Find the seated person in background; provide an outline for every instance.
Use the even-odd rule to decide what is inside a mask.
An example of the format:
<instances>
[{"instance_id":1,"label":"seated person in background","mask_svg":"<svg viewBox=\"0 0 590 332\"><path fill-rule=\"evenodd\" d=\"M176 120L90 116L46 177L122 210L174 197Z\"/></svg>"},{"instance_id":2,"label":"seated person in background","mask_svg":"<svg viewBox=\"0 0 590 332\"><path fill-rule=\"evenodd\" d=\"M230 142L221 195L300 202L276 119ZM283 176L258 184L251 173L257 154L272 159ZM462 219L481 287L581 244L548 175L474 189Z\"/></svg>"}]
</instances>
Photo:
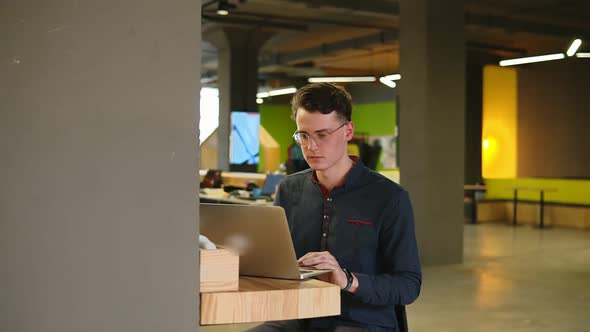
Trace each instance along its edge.
<instances>
[{"instance_id":1,"label":"seated person in background","mask_svg":"<svg viewBox=\"0 0 590 332\"><path fill-rule=\"evenodd\" d=\"M350 95L341 87L327 83L315 83L305 86L296 92L292 100L292 113L298 127L294 137L311 169L288 176L279 186L275 204L285 209L298 261L301 266L322 269L331 269L332 273L319 276L318 279L338 285L341 290L341 312L339 316L287 321L267 322L251 330L255 331L329 331L344 332L407 331L405 306L416 300L421 288L421 270L414 227L413 212L407 191L380 174L367 168L359 158L348 156L347 145L354 133L354 125L351 120L352 104Z\"/></svg>"},{"instance_id":2,"label":"seated person in background","mask_svg":"<svg viewBox=\"0 0 590 332\"><path fill-rule=\"evenodd\" d=\"M222 170L209 169L204 177L202 182L201 183L201 187L204 188L221 188L223 184L222 174Z\"/></svg>"}]
</instances>

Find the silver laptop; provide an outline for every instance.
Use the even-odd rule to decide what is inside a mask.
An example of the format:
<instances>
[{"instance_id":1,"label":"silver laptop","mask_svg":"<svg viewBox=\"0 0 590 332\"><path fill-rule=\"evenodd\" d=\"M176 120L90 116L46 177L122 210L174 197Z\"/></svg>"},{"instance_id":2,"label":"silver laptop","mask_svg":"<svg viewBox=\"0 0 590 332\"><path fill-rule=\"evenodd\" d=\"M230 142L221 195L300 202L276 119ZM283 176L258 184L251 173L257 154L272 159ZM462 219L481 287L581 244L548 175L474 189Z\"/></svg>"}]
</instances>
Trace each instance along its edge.
<instances>
[{"instance_id":1,"label":"silver laptop","mask_svg":"<svg viewBox=\"0 0 590 332\"><path fill-rule=\"evenodd\" d=\"M332 270L317 270L301 268L298 266L296 256L286 218L283 208L274 206L262 206L219 204L208 204L200 203L200 233L208 238L217 245L231 248L238 251L240 255L239 268L240 275L289 279L303 279L330 272Z\"/></svg>"}]
</instances>

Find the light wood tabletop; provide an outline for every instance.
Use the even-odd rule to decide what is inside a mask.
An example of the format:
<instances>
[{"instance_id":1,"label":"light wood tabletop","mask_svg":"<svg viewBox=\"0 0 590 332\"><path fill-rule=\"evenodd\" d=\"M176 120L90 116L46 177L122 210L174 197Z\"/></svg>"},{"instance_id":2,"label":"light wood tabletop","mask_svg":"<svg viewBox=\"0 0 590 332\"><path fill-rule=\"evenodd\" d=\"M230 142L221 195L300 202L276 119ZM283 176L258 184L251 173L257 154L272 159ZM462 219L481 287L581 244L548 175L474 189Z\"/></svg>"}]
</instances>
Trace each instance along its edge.
<instances>
[{"instance_id":1,"label":"light wood tabletop","mask_svg":"<svg viewBox=\"0 0 590 332\"><path fill-rule=\"evenodd\" d=\"M239 291L201 293L201 306L200 321L201 325L242 323L251 322L260 322L272 320L296 319L340 315L340 290L338 286L314 279L309 279L303 281L248 277L239 277Z\"/></svg>"}]
</instances>

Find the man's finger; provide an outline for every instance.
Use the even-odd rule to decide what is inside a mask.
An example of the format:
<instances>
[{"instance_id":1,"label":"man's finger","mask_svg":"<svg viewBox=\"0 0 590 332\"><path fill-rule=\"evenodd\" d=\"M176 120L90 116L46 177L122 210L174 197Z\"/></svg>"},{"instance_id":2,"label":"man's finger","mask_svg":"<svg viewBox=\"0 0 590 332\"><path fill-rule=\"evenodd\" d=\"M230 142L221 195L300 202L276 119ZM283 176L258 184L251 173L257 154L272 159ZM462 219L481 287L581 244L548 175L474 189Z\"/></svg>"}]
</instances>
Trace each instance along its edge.
<instances>
[{"instance_id":1,"label":"man's finger","mask_svg":"<svg viewBox=\"0 0 590 332\"><path fill-rule=\"evenodd\" d=\"M336 270L339 268L335 266L335 265L327 263L323 263L319 264L312 266L317 269L328 270Z\"/></svg>"},{"instance_id":2,"label":"man's finger","mask_svg":"<svg viewBox=\"0 0 590 332\"><path fill-rule=\"evenodd\" d=\"M325 256L321 253L315 252L310 252L300 258L298 261L299 262L316 259L320 259Z\"/></svg>"},{"instance_id":3,"label":"man's finger","mask_svg":"<svg viewBox=\"0 0 590 332\"><path fill-rule=\"evenodd\" d=\"M317 257L313 258L307 259L301 261L301 265L302 264L306 266L315 266L319 264L328 264L334 266L339 266L339 265L336 260L330 257Z\"/></svg>"},{"instance_id":4,"label":"man's finger","mask_svg":"<svg viewBox=\"0 0 590 332\"><path fill-rule=\"evenodd\" d=\"M316 252L311 252L307 253L300 258L299 259L298 261L301 261L305 259L309 259L309 258L317 256L320 253Z\"/></svg>"}]
</instances>

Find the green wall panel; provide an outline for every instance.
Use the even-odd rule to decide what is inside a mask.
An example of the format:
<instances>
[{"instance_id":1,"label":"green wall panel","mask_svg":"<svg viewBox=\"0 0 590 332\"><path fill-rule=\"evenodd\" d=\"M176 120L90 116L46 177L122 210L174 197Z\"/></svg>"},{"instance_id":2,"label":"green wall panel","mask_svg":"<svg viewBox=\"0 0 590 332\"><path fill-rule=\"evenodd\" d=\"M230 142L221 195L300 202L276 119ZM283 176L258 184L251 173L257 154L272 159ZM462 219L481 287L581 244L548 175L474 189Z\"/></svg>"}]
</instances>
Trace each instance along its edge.
<instances>
[{"instance_id":1,"label":"green wall panel","mask_svg":"<svg viewBox=\"0 0 590 332\"><path fill-rule=\"evenodd\" d=\"M383 103L359 104L353 106L353 121L355 125L355 132L358 134L365 134L369 136L377 136L394 135L396 123L396 102L385 102Z\"/></svg>"},{"instance_id":2,"label":"green wall panel","mask_svg":"<svg viewBox=\"0 0 590 332\"><path fill-rule=\"evenodd\" d=\"M379 136L392 135L395 133L396 117L396 102L383 102L385 103L355 104L353 107L353 121L355 125L356 134L371 136ZM284 162L287 157L287 147L293 142L292 135L296 129L295 123L291 118L291 110L289 105L275 105L263 104L258 106L261 114L261 124L274 138L281 145L281 161Z\"/></svg>"}]
</instances>

